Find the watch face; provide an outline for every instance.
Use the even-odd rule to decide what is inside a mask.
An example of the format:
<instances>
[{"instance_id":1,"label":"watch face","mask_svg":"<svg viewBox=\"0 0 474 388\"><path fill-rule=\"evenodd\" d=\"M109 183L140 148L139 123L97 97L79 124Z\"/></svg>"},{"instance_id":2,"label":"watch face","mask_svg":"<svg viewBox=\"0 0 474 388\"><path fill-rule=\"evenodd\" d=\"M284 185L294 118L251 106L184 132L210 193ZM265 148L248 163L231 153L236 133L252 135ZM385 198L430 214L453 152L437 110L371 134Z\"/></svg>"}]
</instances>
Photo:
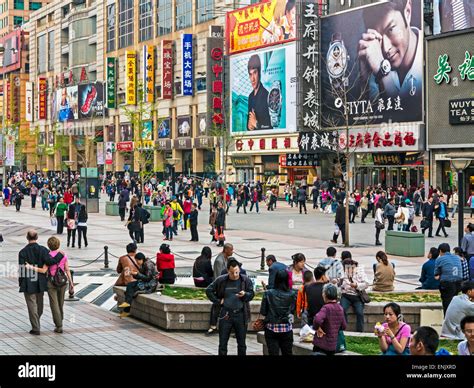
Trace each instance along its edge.
<instances>
[{"instance_id":1,"label":"watch face","mask_svg":"<svg viewBox=\"0 0 474 388\"><path fill-rule=\"evenodd\" d=\"M329 49L327 55L327 69L331 77L341 77L344 73L347 67L347 52L342 42L339 41L332 44Z\"/></svg>"},{"instance_id":2,"label":"watch face","mask_svg":"<svg viewBox=\"0 0 474 388\"><path fill-rule=\"evenodd\" d=\"M281 94L280 90L276 88L272 88L269 93L268 97L268 101L269 109L276 111L280 109L281 98Z\"/></svg>"},{"instance_id":3,"label":"watch face","mask_svg":"<svg viewBox=\"0 0 474 388\"><path fill-rule=\"evenodd\" d=\"M386 76L391 70L391 65L389 61L390 60L384 59L381 64L382 71Z\"/></svg>"}]
</instances>

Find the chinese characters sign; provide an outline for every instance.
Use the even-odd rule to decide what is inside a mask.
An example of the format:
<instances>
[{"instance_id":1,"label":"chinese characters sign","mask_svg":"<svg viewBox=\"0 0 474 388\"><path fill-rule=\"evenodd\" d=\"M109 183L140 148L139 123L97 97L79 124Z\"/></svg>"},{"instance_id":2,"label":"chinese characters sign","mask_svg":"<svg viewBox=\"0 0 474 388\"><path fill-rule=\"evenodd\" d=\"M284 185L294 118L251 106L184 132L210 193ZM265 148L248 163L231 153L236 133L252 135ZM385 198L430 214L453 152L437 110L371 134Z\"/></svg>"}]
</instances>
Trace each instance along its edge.
<instances>
[{"instance_id":1,"label":"chinese characters sign","mask_svg":"<svg viewBox=\"0 0 474 388\"><path fill-rule=\"evenodd\" d=\"M154 53L154 46L143 46L142 59L143 68L142 72L143 76L143 83L144 87L143 94L143 98L145 102L154 103L154 74L155 70Z\"/></svg>"},{"instance_id":2,"label":"chinese characters sign","mask_svg":"<svg viewBox=\"0 0 474 388\"><path fill-rule=\"evenodd\" d=\"M186 96L193 96L193 34L182 34L182 55L183 53L182 62L182 94Z\"/></svg>"},{"instance_id":3,"label":"chinese characters sign","mask_svg":"<svg viewBox=\"0 0 474 388\"><path fill-rule=\"evenodd\" d=\"M207 99L208 113L207 122L212 123L211 127L219 128L224 124L223 109L223 38L207 38L207 80Z\"/></svg>"},{"instance_id":4,"label":"chinese characters sign","mask_svg":"<svg viewBox=\"0 0 474 388\"><path fill-rule=\"evenodd\" d=\"M39 90L38 89L39 97L39 118L40 120L48 118L47 117L47 97L46 93L47 89L47 82L46 78L41 78L40 77L38 86Z\"/></svg>"},{"instance_id":5,"label":"chinese characters sign","mask_svg":"<svg viewBox=\"0 0 474 388\"><path fill-rule=\"evenodd\" d=\"M448 54L443 54L438 56L438 62L437 71L433 78L437 85L444 83L449 84L451 80L450 75L453 69L449 62L449 58ZM465 51L464 62L457 67L460 76L463 81L465 80L474 81L474 55L471 55L469 51Z\"/></svg>"},{"instance_id":6,"label":"chinese characters sign","mask_svg":"<svg viewBox=\"0 0 474 388\"><path fill-rule=\"evenodd\" d=\"M266 152L274 150L275 151L279 151L286 150L291 152L298 148L297 139L296 137L274 137L270 138L251 138L239 139L235 141L235 149L238 151L264 151Z\"/></svg>"},{"instance_id":7,"label":"chinese characters sign","mask_svg":"<svg viewBox=\"0 0 474 388\"><path fill-rule=\"evenodd\" d=\"M173 61L172 52L173 54L172 46L173 42L170 40L162 40L162 66L161 77L162 99L173 99Z\"/></svg>"},{"instance_id":8,"label":"chinese characters sign","mask_svg":"<svg viewBox=\"0 0 474 388\"><path fill-rule=\"evenodd\" d=\"M12 113L12 117L11 119L13 123L20 123L20 110L21 88L21 83L20 76L16 74L11 74L11 98L10 102L12 107L11 109Z\"/></svg>"},{"instance_id":9,"label":"chinese characters sign","mask_svg":"<svg viewBox=\"0 0 474 388\"><path fill-rule=\"evenodd\" d=\"M309 154L289 153L291 154L281 155L280 158L280 167L315 167L319 165L319 159L318 154Z\"/></svg>"},{"instance_id":10,"label":"chinese characters sign","mask_svg":"<svg viewBox=\"0 0 474 388\"><path fill-rule=\"evenodd\" d=\"M304 154L307 153L318 153L330 151L334 152L337 151L337 139L332 132L324 131L320 131L316 132L299 132L298 144L299 152Z\"/></svg>"},{"instance_id":11,"label":"chinese characters sign","mask_svg":"<svg viewBox=\"0 0 474 388\"><path fill-rule=\"evenodd\" d=\"M126 51L126 105L136 105L136 84L137 80L136 69L136 53L133 51Z\"/></svg>"},{"instance_id":12,"label":"chinese characters sign","mask_svg":"<svg viewBox=\"0 0 474 388\"><path fill-rule=\"evenodd\" d=\"M449 100L449 122L451 125L468 124L474 124L474 98L469 98L465 99L459 99Z\"/></svg>"},{"instance_id":13,"label":"chinese characters sign","mask_svg":"<svg viewBox=\"0 0 474 388\"><path fill-rule=\"evenodd\" d=\"M6 147L5 158L6 156L5 162L5 166L14 166L15 158L15 137L11 135L7 135L6 138Z\"/></svg>"},{"instance_id":14,"label":"chinese characters sign","mask_svg":"<svg viewBox=\"0 0 474 388\"><path fill-rule=\"evenodd\" d=\"M107 74L107 108L111 109L116 108L116 58L109 57L107 60L107 70L106 68Z\"/></svg>"},{"instance_id":15,"label":"chinese characters sign","mask_svg":"<svg viewBox=\"0 0 474 388\"><path fill-rule=\"evenodd\" d=\"M25 106L25 120L29 122L33 122L33 83L31 82L26 82Z\"/></svg>"},{"instance_id":16,"label":"chinese characters sign","mask_svg":"<svg viewBox=\"0 0 474 388\"><path fill-rule=\"evenodd\" d=\"M299 81L298 88L298 126L300 130L309 131L318 131L320 127L319 108L320 110L319 91L319 34L320 22L318 14L318 6L314 3L306 3L300 2L299 4L302 8L302 25L298 30L298 52L300 53L298 74L303 74Z\"/></svg>"}]
</instances>

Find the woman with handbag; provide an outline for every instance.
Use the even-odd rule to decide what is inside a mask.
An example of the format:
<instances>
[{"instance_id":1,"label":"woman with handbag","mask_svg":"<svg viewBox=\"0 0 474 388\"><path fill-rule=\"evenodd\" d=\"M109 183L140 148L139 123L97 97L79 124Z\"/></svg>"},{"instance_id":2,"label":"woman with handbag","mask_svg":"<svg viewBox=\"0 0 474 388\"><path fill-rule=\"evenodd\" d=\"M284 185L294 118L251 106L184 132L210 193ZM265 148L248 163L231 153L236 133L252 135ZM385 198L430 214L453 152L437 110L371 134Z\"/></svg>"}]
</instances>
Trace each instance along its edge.
<instances>
[{"instance_id":1,"label":"woman with handbag","mask_svg":"<svg viewBox=\"0 0 474 388\"><path fill-rule=\"evenodd\" d=\"M376 240L376 241L375 245L378 246L383 244L380 242L380 234L381 230L385 228L382 205L381 203L377 203L376 207L375 222L376 236L375 234Z\"/></svg>"},{"instance_id":2,"label":"woman with handbag","mask_svg":"<svg viewBox=\"0 0 474 388\"><path fill-rule=\"evenodd\" d=\"M369 284L367 276L362 266L359 266L357 261L352 260L352 254L348 251L343 251L341 254L341 259L343 263L344 272L344 276L341 282L341 304L344 310L346 322L348 322L348 313L351 306L353 307L357 318L356 325L356 332L363 332L364 328L364 305L369 302L366 298L367 295L365 291Z\"/></svg>"},{"instance_id":3,"label":"woman with handbag","mask_svg":"<svg viewBox=\"0 0 474 388\"><path fill-rule=\"evenodd\" d=\"M295 308L297 293L289 288L289 275L287 270L281 270L276 273L274 287L275 288L265 291L260 310L260 314L266 318L263 318L265 338L269 356L279 355L280 351L283 356L288 355L292 355L293 338L292 313Z\"/></svg>"},{"instance_id":4,"label":"woman with handbag","mask_svg":"<svg viewBox=\"0 0 474 388\"><path fill-rule=\"evenodd\" d=\"M77 229L76 218L75 206L72 204L70 204L68 210L66 214L67 236L67 247L69 247L71 238L72 236L72 248L75 248L76 227Z\"/></svg>"},{"instance_id":5,"label":"woman with handbag","mask_svg":"<svg viewBox=\"0 0 474 388\"><path fill-rule=\"evenodd\" d=\"M384 306L384 312L385 322L381 325L376 325L375 333L379 340L379 345L383 355L409 355L409 339L411 335L411 327L407 324L403 322L403 318L399 304L393 303L389 303Z\"/></svg>"}]
</instances>

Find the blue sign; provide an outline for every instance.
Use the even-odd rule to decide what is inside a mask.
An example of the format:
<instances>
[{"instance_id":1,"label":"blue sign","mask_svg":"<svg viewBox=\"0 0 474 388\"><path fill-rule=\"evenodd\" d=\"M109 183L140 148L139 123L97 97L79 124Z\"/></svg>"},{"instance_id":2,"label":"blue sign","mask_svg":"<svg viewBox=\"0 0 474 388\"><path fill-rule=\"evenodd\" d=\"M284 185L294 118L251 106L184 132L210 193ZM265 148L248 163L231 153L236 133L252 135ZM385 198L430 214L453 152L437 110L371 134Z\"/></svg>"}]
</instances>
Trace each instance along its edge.
<instances>
[{"instance_id":1,"label":"blue sign","mask_svg":"<svg viewBox=\"0 0 474 388\"><path fill-rule=\"evenodd\" d=\"M193 34L182 34L182 49L183 53L182 64L182 91L183 95L192 96L193 94Z\"/></svg>"}]
</instances>

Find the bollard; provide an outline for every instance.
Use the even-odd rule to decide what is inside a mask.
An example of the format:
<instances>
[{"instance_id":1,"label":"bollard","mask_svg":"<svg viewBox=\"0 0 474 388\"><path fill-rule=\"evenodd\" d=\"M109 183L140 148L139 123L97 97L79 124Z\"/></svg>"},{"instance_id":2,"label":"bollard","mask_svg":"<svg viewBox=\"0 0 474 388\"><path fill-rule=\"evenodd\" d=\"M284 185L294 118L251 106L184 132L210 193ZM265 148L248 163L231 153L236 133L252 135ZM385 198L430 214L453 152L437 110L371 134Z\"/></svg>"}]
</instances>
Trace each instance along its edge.
<instances>
[{"instance_id":1,"label":"bollard","mask_svg":"<svg viewBox=\"0 0 474 388\"><path fill-rule=\"evenodd\" d=\"M109 269L109 265L108 252L108 246L104 246L104 269Z\"/></svg>"},{"instance_id":2,"label":"bollard","mask_svg":"<svg viewBox=\"0 0 474 388\"><path fill-rule=\"evenodd\" d=\"M260 271L264 271L265 269L265 250L266 250L265 248L261 248L261 256Z\"/></svg>"},{"instance_id":3,"label":"bollard","mask_svg":"<svg viewBox=\"0 0 474 388\"><path fill-rule=\"evenodd\" d=\"M79 299L74 296L74 292L71 293L71 289L70 287L68 291L69 295L68 299L65 299L65 301L78 301ZM74 270L70 270L71 276L72 285L74 285L74 280L73 278L74 274Z\"/></svg>"}]
</instances>

